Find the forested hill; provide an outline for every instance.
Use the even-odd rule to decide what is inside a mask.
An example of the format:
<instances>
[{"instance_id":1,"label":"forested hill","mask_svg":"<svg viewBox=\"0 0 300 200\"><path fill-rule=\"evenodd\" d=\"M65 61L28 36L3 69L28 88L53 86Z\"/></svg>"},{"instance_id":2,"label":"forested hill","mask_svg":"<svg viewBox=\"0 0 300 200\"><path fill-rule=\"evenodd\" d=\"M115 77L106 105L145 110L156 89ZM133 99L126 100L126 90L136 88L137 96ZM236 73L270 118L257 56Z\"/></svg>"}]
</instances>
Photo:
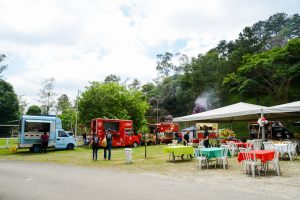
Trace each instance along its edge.
<instances>
[{"instance_id":1,"label":"forested hill","mask_svg":"<svg viewBox=\"0 0 300 200\"><path fill-rule=\"evenodd\" d=\"M298 13L291 16L284 13L276 13L266 20L258 22L249 27L245 27L234 41L220 41L216 47L203 54L190 58L180 53L174 54L166 52L157 56L157 69L160 75L155 84L149 83L142 86L142 90L147 98L152 104L152 109L150 109L148 114L152 115L156 112L155 108L159 106L161 115L165 115L170 114L174 116L180 116L198 112L242 101L257 104L269 106L292 101L300 100L300 17ZM179 62L175 61L177 58Z\"/></svg>"}]
</instances>

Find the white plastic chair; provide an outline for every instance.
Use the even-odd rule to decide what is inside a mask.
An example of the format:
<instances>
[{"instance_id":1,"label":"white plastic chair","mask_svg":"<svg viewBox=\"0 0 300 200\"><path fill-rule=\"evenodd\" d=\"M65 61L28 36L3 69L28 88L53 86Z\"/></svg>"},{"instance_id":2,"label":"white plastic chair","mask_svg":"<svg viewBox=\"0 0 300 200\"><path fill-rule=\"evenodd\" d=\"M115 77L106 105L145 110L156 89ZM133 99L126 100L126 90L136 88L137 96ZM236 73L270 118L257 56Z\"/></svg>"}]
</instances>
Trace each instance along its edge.
<instances>
[{"instance_id":1,"label":"white plastic chair","mask_svg":"<svg viewBox=\"0 0 300 200\"><path fill-rule=\"evenodd\" d=\"M292 162L293 160L293 144L291 143L286 144L288 145L287 148L287 153L286 153L289 157Z\"/></svg>"},{"instance_id":2,"label":"white plastic chair","mask_svg":"<svg viewBox=\"0 0 300 200\"><path fill-rule=\"evenodd\" d=\"M274 168L278 175L279 177L280 175L280 170L279 161L279 157L280 155L278 150L275 150L275 152L273 160L267 162L271 164L272 164Z\"/></svg>"},{"instance_id":3,"label":"white plastic chair","mask_svg":"<svg viewBox=\"0 0 300 200\"><path fill-rule=\"evenodd\" d=\"M261 150L262 144L262 140L260 139L254 139L253 142L253 149L256 150Z\"/></svg>"},{"instance_id":4,"label":"white plastic chair","mask_svg":"<svg viewBox=\"0 0 300 200\"><path fill-rule=\"evenodd\" d=\"M274 150L274 148L275 148L273 143L269 142L263 142L264 150Z\"/></svg>"},{"instance_id":5,"label":"white plastic chair","mask_svg":"<svg viewBox=\"0 0 300 200\"><path fill-rule=\"evenodd\" d=\"M237 155L238 149L236 145L233 141L229 141L231 142L228 142L228 145L231 156Z\"/></svg>"},{"instance_id":6,"label":"white plastic chair","mask_svg":"<svg viewBox=\"0 0 300 200\"><path fill-rule=\"evenodd\" d=\"M206 157L202 155L202 148L200 145L197 149L197 153L194 155L197 157L194 157L198 160L197 165L198 169L201 170L203 165L203 164L207 164L206 165L208 169L208 161Z\"/></svg>"},{"instance_id":7,"label":"white plastic chair","mask_svg":"<svg viewBox=\"0 0 300 200\"><path fill-rule=\"evenodd\" d=\"M249 168L249 172L251 168L252 176L253 177L255 177L256 170L260 176L260 170L258 170L258 168L260 165L261 164L257 161L256 156L256 154L254 153L250 154L252 153L247 152L244 154L246 158L246 172Z\"/></svg>"},{"instance_id":8,"label":"white plastic chair","mask_svg":"<svg viewBox=\"0 0 300 200\"><path fill-rule=\"evenodd\" d=\"M228 147L224 147L226 148L222 148L221 151L221 156L219 157L217 157L217 163L221 164L220 165L220 166L223 165L223 168L226 169L226 164L228 167L228 156L227 158L228 152Z\"/></svg>"},{"instance_id":9,"label":"white plastic chair","mask_svg":"<svg viewBox=\"0 0 300 200\"><path fill-rule=\"evenodd\" d=\"M297 145L298 145L296 141L292 142L292 153L293 159L297 159Z\"/></svg>"},{"instance_id":10,"label":"white plastic chair","mask_svg":"<svg viewBox=\"0 0 300 200\"><path fill-rule=\"evenodd\" d=\"M200 141L199 142L199 146L203 148L205 148L204 144L202 143L205 141L202 140Z\"/></svg>"}]
</instances>

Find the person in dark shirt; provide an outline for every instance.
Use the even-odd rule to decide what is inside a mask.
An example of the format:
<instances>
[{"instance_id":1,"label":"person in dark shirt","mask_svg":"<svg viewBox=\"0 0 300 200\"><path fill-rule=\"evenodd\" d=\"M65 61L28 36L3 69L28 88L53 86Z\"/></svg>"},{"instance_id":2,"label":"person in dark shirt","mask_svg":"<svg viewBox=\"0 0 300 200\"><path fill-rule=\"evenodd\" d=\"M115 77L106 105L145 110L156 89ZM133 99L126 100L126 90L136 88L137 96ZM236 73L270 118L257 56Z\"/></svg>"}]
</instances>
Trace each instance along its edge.
<instances>
[{"instance_id":1,"label":"person in dark shirt","mask_svg":"<svg viewBox=\"0 0 300 200\"><path fill-rule=\"evenodd\" d=\"M92 144L93 155L92 159L96 161L98 156L99 142L99 138L97 134L95 133L94 132L92 139L90 143L91 146Z\"/></svg>"},{"instance_id":2,"label":"person in dark shirt","mask_svg":"<svg viewBox=\"0 0 300 200\"><path fill-rule=\"evenodd\" d=\"M183 141L184 145L188 145L187 144L189 141L189 135L190 131L188 131L184 134Z\"/></svg>"},{"instance_id":3,"label":"person in dark shirt","mask_svg":"<svg viewBox=\"0 0 300 200\"><path fill-rule=\"evenodd\" d=\"M209 146L209 136L208 127L206 126L204 126L204 135L203 140L203 144L207 149Z\"/></svg>"},{"instance_id":4,"label":"person in dark shirt","mask_svg":"<svg viewBox=\"0 0 300 200\"><path fill-rule=\"evenodd\" d=\"M112 138L113 136L111 132L110 133L110 129L107 129L106 135L105 135L107 143L106 147L104 149L104 158L106 161L107 155L106 151L108 150L108 160L111 160L111 154L112 142Z\"/></svg>"},{"instance_id":5,"label":"person in dark shirt","mask_svg":"<svg viewBox=\"0 0 300 200\"><path fill-rule=\"evenodd\" d=\"M41 153L46 153L47 151L48 144L49 140L49 135L48 137L46 130L43 135L41 137Z\"/></svg>"},{"instance_id":6,"label":"person in dark shirt","mask_svg":"<svg viewBox=\"0 0 300 200\"><path fill-rule=\"evenodd\" d=\"M83 146L86 147L87 143L87 136L85 131L82 135L83 141Z\"/></svg>"}]
</instances>

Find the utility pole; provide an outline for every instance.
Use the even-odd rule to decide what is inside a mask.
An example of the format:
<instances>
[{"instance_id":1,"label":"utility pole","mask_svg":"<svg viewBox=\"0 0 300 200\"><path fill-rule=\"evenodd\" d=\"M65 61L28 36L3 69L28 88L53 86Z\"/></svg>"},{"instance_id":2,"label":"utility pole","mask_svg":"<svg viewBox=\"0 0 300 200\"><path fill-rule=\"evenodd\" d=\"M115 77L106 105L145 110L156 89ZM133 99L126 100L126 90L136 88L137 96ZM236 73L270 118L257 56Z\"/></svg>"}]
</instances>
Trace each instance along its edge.
<instances>
[{"instance_id":1,"label":"utility pole","mask_svg":"<svg viewBox=\"0 0 300 200\"><path fill-rule=\"evenodd\" d=\"M76 139L78 127L78 107L79 95L80 91L78 89L78 92L76 100L76 109L75 124L75 132L74 136Z\"/></svg>"},{"instance_id":2,"label":"utility pole","mask_svg":"<svg viewBox=\"0 0 300 200\"><path fill-rule=\"evenodd\" d=\"M159 103L157 99L156 100L156 107L157 121L157 125L159 123L158 110L158 103Z\"/></svg>"}]
</instances>

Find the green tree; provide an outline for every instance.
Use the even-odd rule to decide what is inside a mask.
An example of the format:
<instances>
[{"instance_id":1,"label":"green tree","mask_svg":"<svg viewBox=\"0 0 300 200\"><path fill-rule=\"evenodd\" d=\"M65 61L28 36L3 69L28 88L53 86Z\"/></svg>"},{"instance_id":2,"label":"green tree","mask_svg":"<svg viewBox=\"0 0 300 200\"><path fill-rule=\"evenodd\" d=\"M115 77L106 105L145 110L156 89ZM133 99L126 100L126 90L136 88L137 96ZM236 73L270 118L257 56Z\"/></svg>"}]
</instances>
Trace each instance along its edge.
<instances>
[{"instance_id":1,"label":"green tree","mask_svg":"<svg viewBox=\"0 0 300 200\"><path fill-rule=\"evenodd\" d=\"M13 86L9 83L1 79L0 80L0 123L5 123L9 121L18 119L19 117L19 105L18 98L15 92L14 91Z\"/></svg>"},{"instance_id":2,"label":"green tree","mask_svg":"<svg viewBox=\"0 0 300 200\"><path fill-rule=\"evenodd\" d=\"M60 112L62 113L67 110L71 108L72 106L71 102L70 102L69 98L66 94L62 94L57 100L57 106L56 104L57 113Z\"/></svg>"},{"instance_id":3,"label":"green tree","mask_svg":"<svg viewBox=\"0 0 300 200\"><path fill-rule=\"evenodd\" d=\"M37 105L33 105L29 107L26 113L28 115L38 115L42 114L42 112L41 108Z\"/></svg>"},{"instance_id":4,"label":"green tree","mask_svg":"<svg viewBox=\"0 0 300 200\"><path fill-rule=\"evenodd\" d=\"M75 127L76 115L76 111L72 105L69 98L66 94L62 94L57 100L57 106L56 104L57 113L61 113L58 115L62 121L62 126L67 130L73 130Z\"/></svg>"},{"instance_id":5,"label":"green tree","mask_svg":"<svg viewBox=\"0 0 300 200\"><path fill-rule=\"evenodd\" d=\"M138 130L141 126L144 120L145 120L144 115L148 107L148 103L142 99L142 93L136 90L128 90L124 87L114 82L107 83L91 82L91 85L87 87L86 91L82 94L79 103L79 116L81 121L89 124L90 120L99 117L108 118L129 119L133 120L135 130Z\"/></svg>"},{"instance_id":6,"label":"green tree","mask_svg":"<svg viewBox=\"0 0 300 200\"><path fill-rule=\"evenodd\" d=\"M294 80L300 76L300 38L290 41L284 48L280 48L274 49L258 54L245 56L244 59L243 65L238 69L236 73L229 74L224 80L224 84L231 88L231 92L237 92L242 95L261 94L269 95L277 99L277 103L283 103L288 102L289 98L289 91L290 87Z\"/></svg>"},{"instance_id":7,"label":"green tree","mask_svg":"<svg viewBox=\"0 0 300 200\"><path fill-rule=\"evenodd\" d=\"M58 115L62 122L62 125L65 130L69 130L74 131L75 127L76 115L76 110L74 108L70 107L70 108L65 110L60 114Z\"/></svg>"}]
</instances>

